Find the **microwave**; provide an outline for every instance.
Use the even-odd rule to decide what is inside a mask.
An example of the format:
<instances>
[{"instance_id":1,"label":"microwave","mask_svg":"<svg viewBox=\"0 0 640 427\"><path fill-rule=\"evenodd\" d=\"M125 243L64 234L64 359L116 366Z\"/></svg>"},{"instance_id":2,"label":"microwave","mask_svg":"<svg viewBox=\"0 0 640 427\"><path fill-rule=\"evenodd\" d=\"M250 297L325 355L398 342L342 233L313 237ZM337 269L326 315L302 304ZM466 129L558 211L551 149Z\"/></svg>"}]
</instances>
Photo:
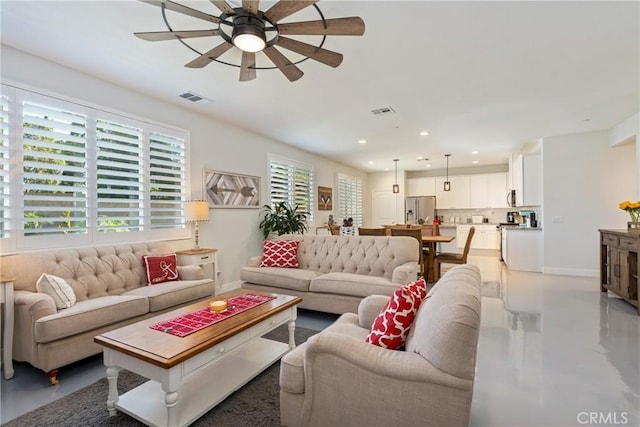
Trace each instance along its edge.
<instances>
[{"instance_id":1,"label":"microwave","mask_svg":"<svg viewBox=\"0 0 640 427\"><path fill-rule=\"evenodd\" d=\"M510 207L516 207L516 190L514 189L511 190L510 189L507 195L507 205Z\"/></svg>"}]
</instances>

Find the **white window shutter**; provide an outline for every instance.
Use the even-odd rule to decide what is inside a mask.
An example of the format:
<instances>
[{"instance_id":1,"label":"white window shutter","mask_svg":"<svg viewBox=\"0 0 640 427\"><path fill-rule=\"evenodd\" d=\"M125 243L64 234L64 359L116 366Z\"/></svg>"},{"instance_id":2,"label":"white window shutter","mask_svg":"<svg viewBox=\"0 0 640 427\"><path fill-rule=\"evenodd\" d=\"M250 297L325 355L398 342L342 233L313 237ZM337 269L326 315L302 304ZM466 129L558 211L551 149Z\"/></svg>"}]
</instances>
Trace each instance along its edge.
<instances>
[{"instance_id":1,"label":"white window shutter","mask_svg":"<svg viewBox=\"0 0 640 427\"><path fill-rule=\"evenodd\" d=\"M155 132L150 132L150 169L149 173L150 189L150 229L181 228L185 226L184 215L184 202L186 198L186 168L185 139Z\"/></svg>"}]
</instances>

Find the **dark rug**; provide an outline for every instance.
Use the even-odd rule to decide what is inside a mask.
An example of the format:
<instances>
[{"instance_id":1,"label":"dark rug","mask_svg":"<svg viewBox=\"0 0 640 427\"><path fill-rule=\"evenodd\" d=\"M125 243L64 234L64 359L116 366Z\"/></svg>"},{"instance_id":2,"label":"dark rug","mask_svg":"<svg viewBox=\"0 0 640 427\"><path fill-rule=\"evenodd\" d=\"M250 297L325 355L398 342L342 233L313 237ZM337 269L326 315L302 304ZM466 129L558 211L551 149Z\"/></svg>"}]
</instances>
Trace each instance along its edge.
<instances>
[{"instance_id":1,"label":"dark rug","mask_svg":"<svg viewBox=\"0 0 640 427\"><path fill-rule=\"evenodd\" d=\"M68 426L142 426L145 425L125 414L118 412L117 416L109 417L106 405L108 386L106 377L95 383L6 423L5 427ZM192 424L194 426L223 426L280 426L279 389L280 362L277 362ZM123 369L119 374L118 389L121 394L143 383L147 379ZM286 324L265 335L266 338L288 343L288 332ZM295 334L296 344L300 344L319 331L296 327Z\"/></svg>"}]
</instances>

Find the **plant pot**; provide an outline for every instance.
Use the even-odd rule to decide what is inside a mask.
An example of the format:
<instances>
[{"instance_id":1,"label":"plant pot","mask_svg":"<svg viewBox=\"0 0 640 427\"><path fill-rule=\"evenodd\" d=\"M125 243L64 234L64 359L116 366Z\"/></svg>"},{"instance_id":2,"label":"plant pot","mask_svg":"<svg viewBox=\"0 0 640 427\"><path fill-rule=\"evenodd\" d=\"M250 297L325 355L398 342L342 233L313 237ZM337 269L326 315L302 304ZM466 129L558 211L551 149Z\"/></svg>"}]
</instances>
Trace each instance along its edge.
<instances>
[{"instance_id":1,"label":"plant pot","mask_svg":"<svg viewBox=\"0 0 640 427\"><path fill-rule=\"evenodd\" d=\"M640 222L636 222L631 221L627 222L627 228L628 232L631 232L640 233Z\"/></svg>"}]
</instances>

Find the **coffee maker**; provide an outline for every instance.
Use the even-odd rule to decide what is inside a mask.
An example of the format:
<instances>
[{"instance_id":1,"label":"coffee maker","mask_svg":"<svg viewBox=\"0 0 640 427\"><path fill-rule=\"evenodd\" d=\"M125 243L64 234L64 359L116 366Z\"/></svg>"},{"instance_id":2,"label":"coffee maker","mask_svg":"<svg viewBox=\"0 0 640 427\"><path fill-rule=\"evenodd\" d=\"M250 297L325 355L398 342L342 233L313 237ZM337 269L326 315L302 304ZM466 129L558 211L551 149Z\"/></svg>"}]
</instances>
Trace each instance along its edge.
<instances>
[{"instance_id":1,"label":"coffee maker","mask_svg":"<svg viewBox=\"0 0 640 427\"><path fill-rule=\"evenodd\" d=\"M531 228L537 227L537 223L536 216L535 212L530 210L524 210L519 212L522 217L522 222L520 226L526 228L533 227Z\"/></svg>"},{"instance_id":2,"label":"coffee maker","mask_svg":"<svg viewBox=\"0 0 640 427\"><path fill-rule=\"evenodd\" d=\"M514 224L516 223L516 219L518 214L518 212L514 211L510 211L508 212L507 213L507 223Z\"/></svg>"}]
</instances>

